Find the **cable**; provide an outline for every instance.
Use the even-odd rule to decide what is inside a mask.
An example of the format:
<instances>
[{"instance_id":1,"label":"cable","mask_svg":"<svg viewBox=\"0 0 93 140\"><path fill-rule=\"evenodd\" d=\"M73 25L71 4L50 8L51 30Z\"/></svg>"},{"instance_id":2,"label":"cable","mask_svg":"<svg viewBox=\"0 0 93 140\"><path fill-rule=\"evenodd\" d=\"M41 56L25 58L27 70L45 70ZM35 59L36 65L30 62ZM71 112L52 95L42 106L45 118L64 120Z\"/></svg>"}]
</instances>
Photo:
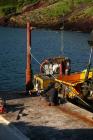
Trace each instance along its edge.
<instances>
[{"instance_id":1,"label":"cable","mask_svg":"<svg viewBox=\"0 0 93 140\"><path fill-rule=\"evenodd\" d=\"M64 12L63 15L63 26L61 28L61 50L62 56L64 54L63 49L64 51Z\"/></svg>"},{"instance_id":2,"label":"cable","mask_svg":"<svg viewBox=\"0 0 93 140\"><path fill-rule=\"evenodd\" d=\"M81 96L76 95L76 97L80 100L86 105L89 107L92 107L90 105L81 98L79 97Z\"/></svg>"},{"instance_id":3,"label":"cable","mask_svg":"<svg viewBox=\"0 0 93 140\"><path fill-rule=\"evenodd\" d=\"M37 60L35 56L33 56L32 52L31 54L32 58L41 66L40 62ZM51 74L50 75L55 79L55 76ZM43 67L43 68L45 71L47 70Z\"/></svg>"}]
</instances>

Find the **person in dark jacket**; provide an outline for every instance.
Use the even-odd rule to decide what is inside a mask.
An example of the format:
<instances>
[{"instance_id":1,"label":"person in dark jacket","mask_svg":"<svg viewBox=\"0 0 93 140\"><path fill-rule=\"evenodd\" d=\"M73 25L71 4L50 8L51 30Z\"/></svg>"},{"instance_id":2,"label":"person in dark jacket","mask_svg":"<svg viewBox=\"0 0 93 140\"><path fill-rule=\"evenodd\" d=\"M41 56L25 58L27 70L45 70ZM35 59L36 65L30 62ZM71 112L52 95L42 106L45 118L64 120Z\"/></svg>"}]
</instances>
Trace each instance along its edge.
<instances>
[{"instance_id":1,"label":"person in dark jacket","mask_svg":"<svg viewBox=\"0 0 93 140\"><path fill-rule=\"evenodd\" d=\"M49 105L57 105L58 103L58 92L56 88L55 89L55 84L56 83L52 82L48 85L48 88L44 91L44 95L45 93L49 98Z\"/></svg>"}]
</instances>

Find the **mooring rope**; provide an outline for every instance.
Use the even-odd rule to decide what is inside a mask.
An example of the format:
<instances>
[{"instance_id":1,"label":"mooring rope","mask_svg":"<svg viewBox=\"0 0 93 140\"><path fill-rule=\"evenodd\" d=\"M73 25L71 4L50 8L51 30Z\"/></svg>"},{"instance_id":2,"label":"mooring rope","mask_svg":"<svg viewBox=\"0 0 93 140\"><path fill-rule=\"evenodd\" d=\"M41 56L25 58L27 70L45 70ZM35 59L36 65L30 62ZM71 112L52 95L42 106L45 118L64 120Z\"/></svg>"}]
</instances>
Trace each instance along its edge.
<instances>
[{"instance_id":1,"label":"mooring rope","mask_svg":"<svg viewBox=\"0 0 93 140\"><path fill-rule=\"evenodd\" d=\"M86 105L89 107L92 107L90 105L81 98L79 97L81 96L76 95L76 97L80 100Z\"/></svg>"},{"instance_id":2,"label":"mooring rope","mask_svg":"<svg viewBox=\"0 0 93 140\"><path fill-rule=\"evenodd\" d=\"M59 29L61 29L61 52L63 56L64 53L64 12L63 14L63 26Z\"/></svg>"}]
</instances>

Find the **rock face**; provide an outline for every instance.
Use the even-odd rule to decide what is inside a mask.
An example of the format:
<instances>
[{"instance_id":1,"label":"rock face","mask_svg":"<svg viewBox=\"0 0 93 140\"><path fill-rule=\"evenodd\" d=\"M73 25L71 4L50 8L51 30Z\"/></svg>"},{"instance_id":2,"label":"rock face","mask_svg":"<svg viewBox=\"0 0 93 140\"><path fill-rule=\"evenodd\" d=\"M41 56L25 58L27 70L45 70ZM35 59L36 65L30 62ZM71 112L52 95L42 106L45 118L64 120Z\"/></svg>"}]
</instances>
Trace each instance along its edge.
<instances>
[{"instance_id":1,"label":"rock face","mask_svg":"<svg viewBox=\"0 0 93 140\"><path fill-rule=\"evenodd\" d=\"M69 21L68 19L64 20L64 29L67 30L78 31L87 32L91 32L93 28L93 19L90 17L89 17L85 19L81 19L75 22L76 21ZM47 28L59 30L63 26L62 19L60 16L58 19L57 17L55 21L54 19L47 22L41 21L32 21L31 19L32 26L39 28ZM22 18L23 18L22 16L14 17L16 16L9 18L11 19L4 18L0 19L0 25L6 26L19 27L26 27L26 18L24 22Z\"/></svg>"},{"instance_id":2,"label":"rock face","mask_svg":"<svg viewBox=\"0 0 93 140\"><path fill-rule=\"evenodd\" d=\"M7 24L8 19L5 17L1 17L0 20L0 25L2 26L6 26Z\"/></svg>"},{"instance_id":3,"label":"rock face","mask_svg":"<svg viewBox=\"0 0 93 140\"><path fill-rule=\"evenodd\" d=\"M74 22L69 22L69 20L64 21L64 28L65 30L80 31L87 32L91 32L93 28L93 19L91 18L87 18L89 19L80 20L76 22L72 21ZM7 18L8 17L3 17L1 18L0 19L0 25L3 26L19 27L26 27L26 22L23 22L23 21L20 16L19 21L17 17L17 21L15 17ZM39 28L44 28L57 29L59 30L62 26L63 24L60 18L59 17L56 21L52 21L52 23L50 22L45 23L40 21L41 22L33 22L32 20L31 24L32 22L32 26Z\"/></svg>"},{"instance_id":4,"label":"rock face","mask_svg":"<svg viewBox=\"0 0 93 140\"><path fill-rule=\"evenodd\" d=\"M93 28L93 19L92 18L88 18L83 20L82 19L76 22L68 22L70 21L65 22L65 29L67 30L78 31L87 32L91 32Z\"/></svg>"}]
</instances>

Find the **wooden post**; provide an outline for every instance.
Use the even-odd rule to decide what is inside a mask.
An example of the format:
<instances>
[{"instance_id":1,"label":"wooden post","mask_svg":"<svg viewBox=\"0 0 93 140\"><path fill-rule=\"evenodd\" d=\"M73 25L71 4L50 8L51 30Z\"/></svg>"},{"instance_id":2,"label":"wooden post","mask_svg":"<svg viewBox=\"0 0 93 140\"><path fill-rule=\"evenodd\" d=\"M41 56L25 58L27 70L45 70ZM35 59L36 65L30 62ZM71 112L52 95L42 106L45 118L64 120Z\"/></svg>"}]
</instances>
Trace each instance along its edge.
<instances>
[{"instance_id":1,"label":"wooden post","mask_svg":"<svg viewBox=\"0 0 93 140\"><path fill-rule=\"evenodd\" d=\"M27 22L27 58L26 71L26 90L27 92L32 89L33 89L32 76L31 62L31 51L30 53L31 49L31 26L30 22Z\"/></svg>"}]
</instances>

